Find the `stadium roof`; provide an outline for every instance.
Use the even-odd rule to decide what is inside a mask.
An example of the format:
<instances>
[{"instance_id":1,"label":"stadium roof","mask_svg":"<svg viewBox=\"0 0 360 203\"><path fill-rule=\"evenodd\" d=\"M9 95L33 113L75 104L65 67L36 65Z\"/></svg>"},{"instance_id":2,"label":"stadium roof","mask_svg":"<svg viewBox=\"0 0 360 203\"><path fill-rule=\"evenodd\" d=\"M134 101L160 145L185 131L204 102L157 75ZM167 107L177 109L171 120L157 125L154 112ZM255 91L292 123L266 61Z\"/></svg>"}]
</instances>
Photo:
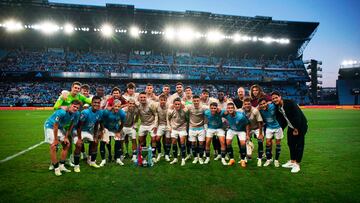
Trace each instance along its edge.
<instances>
[{"instance_id":1,"label":"stadium roof","mask_svg":"<svg viewBox=\"0 0 360 203\"><path fill-rule=\"evenodd\" d=\"M359 80L360 78L360 67L355 67L353 68L340 68L339 71L339 75L338 79L354 79Z\"/></svg>"},{"instance_id":2,"label":"stadium roof","mask_svg":"<svg viewBox=\"0 0 360 203\"><path fill-rule=\"evenodd\" d=\"M52 3L46 0L24 1L17 1L3 0L0 4L0 22L10 18L15 18L19 20L24 24L31 24L36 23L45 19L50 19L60 23L70 22L75 25L81 27L87 27L91 32L105 22L110 23L115 27L126 30L133 25L137 26L142 30L148 30L148 36L151 30L157 30L161 31L165 30L167 26L178 26L189 25L203 31L212 30L220 30L226 35L232 35L235 33L240 33L244 36L269 37L280 39L286 38L290 40L290 44L285 46L268 46L260 44L242 45L241 48L235 48L230 52L252 53L250 52L258 53L260 50L268 53L261 53L268 55L278 55L282 56L291 55L295 57L301 57L304 49L315 33L319 23L315 22L302 22L273 20L272 17L260 16L250 17L216 14L208 12L188 11L183 12L143 9L136 8L132 5L112 4L106 4L106 6L98 6ZM153 40L148 40L149 46L154 48ZM218 50L230 47L223 43L224 47L218 46ZM148 43L137 43L135 47L143 45Z\"/></svg>"}]
</instances>

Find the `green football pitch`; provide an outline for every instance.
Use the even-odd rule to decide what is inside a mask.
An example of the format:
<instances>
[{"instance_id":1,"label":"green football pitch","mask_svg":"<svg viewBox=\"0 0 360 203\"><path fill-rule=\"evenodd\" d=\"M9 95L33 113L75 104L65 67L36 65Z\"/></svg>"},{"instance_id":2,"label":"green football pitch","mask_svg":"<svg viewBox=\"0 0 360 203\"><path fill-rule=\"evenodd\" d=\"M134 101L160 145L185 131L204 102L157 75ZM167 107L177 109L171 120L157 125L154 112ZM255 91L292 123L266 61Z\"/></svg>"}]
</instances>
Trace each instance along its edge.
<instances>
[{"instance_id":1,"label":"green football pitch","mask_svg":"<svg viewBox=\"0 0 360 203\"><path fill-rule=\"evenodd\" d=\"M68 173L56 178L52 171L48 171L49 161L48 145L44 144L10 160L0 164L0 202L93 202L131 202L135 201L152 202L214 202L225 201L238 202L242 201L261 202L360 202L360 111L350 110L304 110L309 122L309 130L305 139L305 150L301 170L298 174L291 174L289 169L269 167L257 167L255 159L249 162L247 168L243 169L238 164L234 166L222 166L219 161L212 161L207 165L195 165L188 161L184 168L179 165L171 165L163 160L151 168L137 168L129 160L125 160L125 166L119 166L111 163L100 169L91 168L82 161L81 166L81 173ZM50 111L0 111L0 160L4 159L43 141L43 124L45 120L51 113ZM284 164L289 158L289 152L285 138L282 143L280 162ZM235 157L238 158L238 149L234 141Z\"/></svg>"}]
</instances>

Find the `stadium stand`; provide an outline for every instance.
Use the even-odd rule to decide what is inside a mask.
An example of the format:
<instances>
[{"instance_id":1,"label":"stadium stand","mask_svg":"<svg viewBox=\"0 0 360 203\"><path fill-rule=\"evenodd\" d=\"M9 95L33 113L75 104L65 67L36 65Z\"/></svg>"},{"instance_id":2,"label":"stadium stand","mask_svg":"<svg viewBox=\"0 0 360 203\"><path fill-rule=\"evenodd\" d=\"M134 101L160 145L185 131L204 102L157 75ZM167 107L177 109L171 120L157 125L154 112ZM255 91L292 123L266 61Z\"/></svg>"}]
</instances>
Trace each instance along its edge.
<instances>
[{"instance_id":1,"label":"stadium stand","mask_svg":"<svg viewBox=\"0 0 360 203\"><path fill-rule=\"evenodd\" d=\"M17 105L51 105L56 99L60 91L69 88L71 82L79 80L92 86L102 85L109 91L111 87L118 86L124 89L126 83L131 81L136 83L140 92L148 82L155 84L155 92L160 93L162 84L174 85L178 80L192 87L195 94L199 94L203 88L209 89L212 95L216 96L218 89L225 90L229 96L235 96L237 88L242 85L248 89L252 84L260 84L268 94L274 90L280 90L286 97L294 99L301 104L309 104L308 90L306 84L310 79L302 60L302 53L316 31L319 23L307 22L279 21L271 18L247 17L188 11L180 12L139 9L133 6L108 4L104 7L53 3L46 0L40 1L23 1L19 2L7 1L0 3L0 20L5 20L17 13L16 19L24 23L24 29L18 34L9 34L3 24L0 28L0 59L1 95L0 102L2 106ZM173 24L175 29L180 29L180 24L185 21L191 23L194 28L203 33L199 38L187 45L180 40L169 42L164 39L167 24ZM57 30L56 37L41 32L46 28L34 29L34 25L44 19L37 13L44 13L61 26L68 22L63 19L71 19L74 26L73 35L64 35L64 29ZM112 37L107 38L102 35L101 23L105 10L115 31ZM218 29L225 35L220 42L211 44L205 35L210 26ZM129 22L139 27L138 38L133 38L130 32ZM240 43L234 42L231 36L239 32L248 34L240 39Z\"/></svg>"},{"instance_id":2,"label":"stadium stand","mask_svg":"<svg viewBox=\"0 0 360 203\"><path fill-rule=\"evenodd\" d=\"M355 67L353 68L343 68L339 69L339 74L338 79L336 83L338 96L340 105L358 105L360 102L359 102L360 80L360 67Z\"/></svg>"}]
</instances>

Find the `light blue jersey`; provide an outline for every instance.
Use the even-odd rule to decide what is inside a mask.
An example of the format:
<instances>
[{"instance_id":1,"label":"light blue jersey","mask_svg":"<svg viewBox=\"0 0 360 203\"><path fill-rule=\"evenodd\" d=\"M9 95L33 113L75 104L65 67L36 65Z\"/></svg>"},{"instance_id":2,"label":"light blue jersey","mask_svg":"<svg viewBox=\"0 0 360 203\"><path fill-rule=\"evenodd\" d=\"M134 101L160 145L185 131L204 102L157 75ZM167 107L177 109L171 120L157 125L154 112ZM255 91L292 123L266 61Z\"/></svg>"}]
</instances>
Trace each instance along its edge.
<instances>
[{"instance_id":1,"label":"light blue jersey","mask_svg":"<svg viewBox=\"0 0 360 203\"><path fill-rule=\"evenodd\" d=\"M232 115L228 114L224 116L227 120L229 124L230 129L236 131L246 131L246 125L248 125L250 123L244 112L240 112L236 111L235 114L236 115Z\"/></svg>"},{"instance_id":2,"label":"light blue jersey","mask_svg":"<svg viewBox=\"0 0 360 203\"><path fill-rule=\"evenodd\" d=\"M49 128L53 129L55 123L58 123L58 129L60 129L64 130L64 126L69 126L72 121L74 125L79 118L80 113L79 112L71 113L63 109L57 109L45 122L45 128Z\"/></svg>"},{"instance_id":3,"label":"light blue jersey","mask_svg":"<svg viewBox=\"0 0 360 203\"><path fill-rule=\"evenodd\" d=\"M271 103L267 105L267 110L260 110L261 115L266 125L266 128L273 129L277 129L281 127L276 119L276 108L274 104L272 103Z\"/></svg>"},{"instance_id":4,"label":"light blue jersey","mask_svg":"<svg viewBox=\"0 0 360 203\"><path fill-rule=\"evenodd\" d=\"M80 116L80 120L82 123L82 131L87 131L92 133L94 131L94 127L96 123L96 122L100 122L102 120L102 116L103 112L102 110L97 110L95 113L92 111L92 107L89 108L82 111Z\"/></svg>"},{"instance_id":5,"label":"light blue jersey","mask_svg":"<svg viewBox=\"0 0 360 203\"><path fill-rule=\"evenodd\" d=\"M204 113L205 117L208 121L208 128L213 129L218 129L223 127L222 117L225 111L226 110L223 110L219 113L214 114L216 115L212 115L210 110L208 108Z\"/></svg>"},{"instance_id":6,"label":"light blue jersey","mask_svg":"<svg viewBox=\"0 0 360 203\"><path fill-rule=\"evenodd\" d=\"M110 131L114 132L119 130L120 124L119 125L120 120L123 124L125 122L126 114L121 108L117 113L115 113L109 110L103 110L103 116L102 120L104 124L105 128L106 128Z\"/></svg>"}]
</instances>

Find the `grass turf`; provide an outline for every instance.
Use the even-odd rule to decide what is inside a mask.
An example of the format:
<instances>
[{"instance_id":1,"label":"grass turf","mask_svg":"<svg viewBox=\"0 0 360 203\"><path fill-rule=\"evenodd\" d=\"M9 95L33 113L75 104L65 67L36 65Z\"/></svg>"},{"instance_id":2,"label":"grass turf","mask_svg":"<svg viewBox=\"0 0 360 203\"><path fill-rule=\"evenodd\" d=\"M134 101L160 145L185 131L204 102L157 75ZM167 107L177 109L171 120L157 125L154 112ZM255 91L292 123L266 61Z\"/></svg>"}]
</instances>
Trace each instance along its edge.
<instances>
[{"instance_id":1,"label":"grass turf","mask_svg":"<svg viewBox=\"0 0 360 203\"><path fill-rule=\"evenodd\" d=\"M291 174L289 169L269 167L257 168L255 159L249 163L247 169L242 169L238 165L231 167L222 167L219 161L211 161L209 165L193 165L189 160L184 168L179 165L171 166L163 160L153 168L136 168L129 160L125 161L125 166L121 167L111 163L100 169L92 169L83 162L81 164L81 173L71 173L58 177L48 171L49 161L48 145L44 144L22 155L4 163L0 163L0 202L27 202L31 201L42 202L70 202L89 201L106 202L121 201L128 202L139 201L162 202L209 202L228 201L237 202L241 201L262 202L332 202L336 201L349 202L360 202L360 160L359 156L360 130L360 111L344 110L326 110L308 109L304 111L309 121L309 130L305 139L305 150L301 170L298 174ZM45 120L51 113L50 111L0 111L0 160L19 152L43 140L43 124ZM283 163L289 159L289 152L285 138L282 143L282 150L279 161ZM238 157L238 149L234 141L235 157Z\"/></svg>"}]
</instances>

